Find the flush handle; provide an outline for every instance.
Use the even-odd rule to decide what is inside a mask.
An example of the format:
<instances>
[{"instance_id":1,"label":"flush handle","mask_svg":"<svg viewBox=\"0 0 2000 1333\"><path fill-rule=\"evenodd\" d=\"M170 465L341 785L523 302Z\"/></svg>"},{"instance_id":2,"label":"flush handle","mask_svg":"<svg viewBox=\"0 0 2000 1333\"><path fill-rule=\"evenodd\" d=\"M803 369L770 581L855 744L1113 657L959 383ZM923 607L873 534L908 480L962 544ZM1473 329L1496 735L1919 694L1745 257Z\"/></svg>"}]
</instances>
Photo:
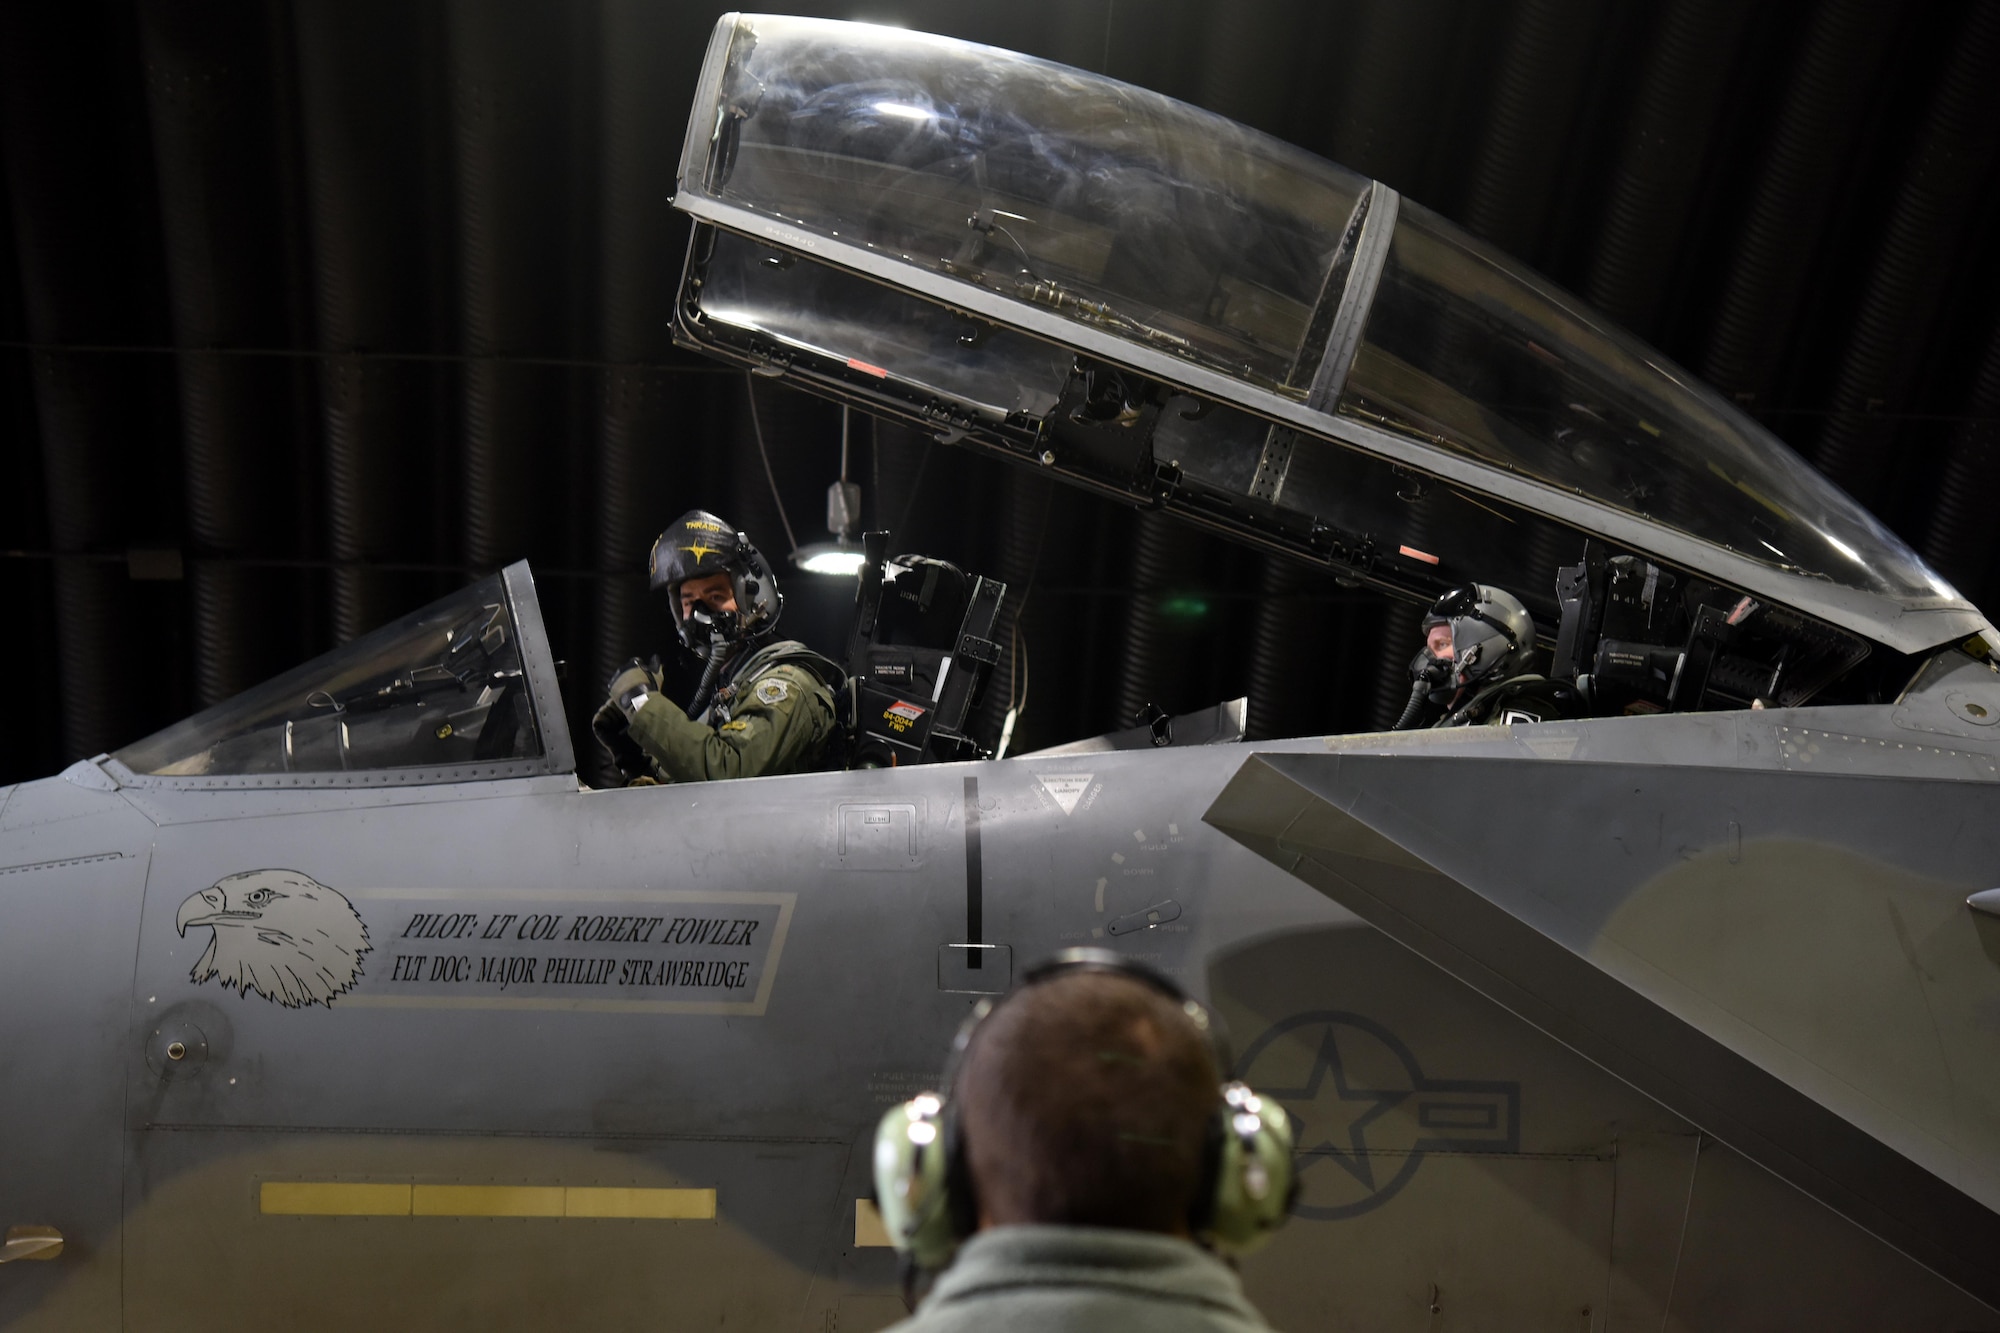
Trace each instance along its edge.
<instances>
[{"instance_id":1,"label":"flush handle","mask_svg":"<svg viewBox=\"0 0 2000 1333\"><path fill-rule=\"evenodd\" d=\"M60 1231L53 1227L32 1225L15 1225L5 1232L4 1244L0 1244L0 1264L23 1260L44 1261L56 1259L62 1251L64 1240Z\"/></svg>"}]
</instances>

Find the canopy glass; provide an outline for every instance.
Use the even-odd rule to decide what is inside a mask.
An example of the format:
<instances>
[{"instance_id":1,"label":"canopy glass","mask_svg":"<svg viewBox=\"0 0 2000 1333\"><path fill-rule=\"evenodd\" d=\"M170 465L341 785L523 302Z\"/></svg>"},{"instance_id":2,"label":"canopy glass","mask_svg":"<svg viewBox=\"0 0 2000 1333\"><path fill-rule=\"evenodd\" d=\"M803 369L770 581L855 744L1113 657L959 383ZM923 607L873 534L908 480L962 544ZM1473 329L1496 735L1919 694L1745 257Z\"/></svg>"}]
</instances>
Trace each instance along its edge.
<instances>
[{"instance_id":1,"label":"canopy glass","mask_svg":"<svg viewBox=\"0 0 2000 1333\"><path fill-rule=\"evenodd\" d=\"M996 49L872 25L758 16L734 20L712 107L696 118L715 132L684 188L1063 315L1121 337L1302 397L1300 354L1367 179L1279 141L1151 92Z\"/></svg>"},{"instance_id":2,"label":"canopy glass","mask_svg":"<svg viewBox=\"0 0 2000 1333\"><path fill-rule=\"evenodd\" d=\"M196 785L348 785L371 773L404 771L404 781L460 781L541 771L568 759L558 700L541 697L538 676L548 658L527 567L519 563L117 752L113 759L135 783L159 780Z\"/></svg>"},{"instance_id":3,"label":"canopy glass","mask_svg":"<svg viewBox=\"0 0 2000 1333\"><path fill-rule=\"evenodd\" d=\"M1956 596L1902 541L1762 427L1677 367L1552 285L1420 206L1404 202L1363 338L1338 407L1341 412L1495 467L1582 492L1604 504L1671 527L1791 573L1901 598Z\"/></svg>"},{"instance_id":4,"label":"canopy glass","mask_svg":"<svg viewBox=\"0 0 2000 1333\"><path fill-rule=\"evenodd\" d=\"M716 27L684 150L677 205L749 245L699 229L679 318L683 340L748 362L808 370L840 397L913 416L1174 507L1191 481L1229 497L1217 522L1256 537L1337 527L1342 551L1399 552L1419 530L1432 568L1491 572L1494 524L1419 523L1405 506L1438 486L1491 516L1603 537L1910 651L1980 630L1979 614L1886 528L1743 413L1543 279L1373 181L1213 114L1096 75L975 44L866 24L730 14ZM1153 411L1129 465L1105 469L1102 450L1070 427L1106 401L1106 368L1153 386L1107 411L1113 419ZM1160 408L1174 391L1240 411L1190 428ZM1385 483L1346 461L1360 453L1425 479Z\"/></svg>"}]
</instances>

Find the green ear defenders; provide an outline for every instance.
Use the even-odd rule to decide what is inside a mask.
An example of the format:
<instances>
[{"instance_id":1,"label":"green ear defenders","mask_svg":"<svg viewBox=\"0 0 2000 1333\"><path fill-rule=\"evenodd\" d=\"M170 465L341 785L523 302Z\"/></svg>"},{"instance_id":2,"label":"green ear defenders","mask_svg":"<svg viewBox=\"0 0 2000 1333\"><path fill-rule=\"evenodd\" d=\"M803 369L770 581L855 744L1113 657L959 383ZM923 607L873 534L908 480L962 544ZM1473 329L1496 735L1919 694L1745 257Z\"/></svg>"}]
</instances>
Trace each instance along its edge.
<instances>
[{"instance_id":1,"label":"green ear defenders","mask_svg":"<svg viewBox=\"0 0 2000 1333\"><path fill-rule=\"evenodd\" d=\"M1201 1032L1215 1060L1220 1087L1205 1146L1204 1183L1190 1213L1190 1229L1199 1241L1224 1254L1241 1255L1260 1245L1285 1219L1296 1195L1291 1122L1281 1105L1226 1077L1231 1063L1219 1027L1207 1010L1167 978L1106 949L1069 949L1027 971L1018 991L1075 971L1109 972L1130 977L1173 999ZM996 1005L982 999L958 1031L945 1076L946 1094L924 1093L888 1111L877 1125L872 1161L876 1203L885 1229L897 1250L921 1269L942 1269L977 1226L977 1210L963 1144L949 1094L974 1033Z\"/></svg>"}]
</instances>

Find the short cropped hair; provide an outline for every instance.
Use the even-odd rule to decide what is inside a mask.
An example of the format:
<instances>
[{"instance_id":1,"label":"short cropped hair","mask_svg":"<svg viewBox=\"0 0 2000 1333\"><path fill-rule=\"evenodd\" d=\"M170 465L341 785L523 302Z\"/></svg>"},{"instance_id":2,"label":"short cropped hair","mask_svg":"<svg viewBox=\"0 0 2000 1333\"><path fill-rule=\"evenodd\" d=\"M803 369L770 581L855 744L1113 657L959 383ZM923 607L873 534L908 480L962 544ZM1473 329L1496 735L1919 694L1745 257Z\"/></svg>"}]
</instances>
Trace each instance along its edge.
<instances>
[{"instance_id":1,"label":"short cropped hair","mask_svg":"<svg viewBox=\"0 0 2000 1333\"><path fill-rule=\"evenodd\" d=\"M956 1081L954 1096L970 1174L982 1220L995 1224L1054 1223L1185 1234L1203 1180L1206 1139L1219 1099L1218 1069L1207 1039L1177 1002L1142 981L1113 973L1081 972L1057 975L1009 996L975 1032Z\"/></svg>"}]
</instances>

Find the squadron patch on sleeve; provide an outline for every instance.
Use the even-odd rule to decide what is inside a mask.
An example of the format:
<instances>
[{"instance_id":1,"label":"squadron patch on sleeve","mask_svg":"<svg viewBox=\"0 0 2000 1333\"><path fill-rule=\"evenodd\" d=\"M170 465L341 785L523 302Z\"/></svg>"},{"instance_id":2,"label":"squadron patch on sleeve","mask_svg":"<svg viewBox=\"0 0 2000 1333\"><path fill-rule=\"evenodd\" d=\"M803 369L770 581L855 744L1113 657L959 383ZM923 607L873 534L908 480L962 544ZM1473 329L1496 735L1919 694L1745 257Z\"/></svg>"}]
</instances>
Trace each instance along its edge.
<instances>
[{"instance_id":1,"label":"squadron patch on sleeve","mask_svg":"<svg viewBox=\"0 0 2000 1333\"><path fill-rule=\"evenodd\" d=\"M787 682L779 677L773 676L760 681L752 692L757 701L766 705L775 705L787 700L792 689Z\"/></svg>"}]
</instances>

